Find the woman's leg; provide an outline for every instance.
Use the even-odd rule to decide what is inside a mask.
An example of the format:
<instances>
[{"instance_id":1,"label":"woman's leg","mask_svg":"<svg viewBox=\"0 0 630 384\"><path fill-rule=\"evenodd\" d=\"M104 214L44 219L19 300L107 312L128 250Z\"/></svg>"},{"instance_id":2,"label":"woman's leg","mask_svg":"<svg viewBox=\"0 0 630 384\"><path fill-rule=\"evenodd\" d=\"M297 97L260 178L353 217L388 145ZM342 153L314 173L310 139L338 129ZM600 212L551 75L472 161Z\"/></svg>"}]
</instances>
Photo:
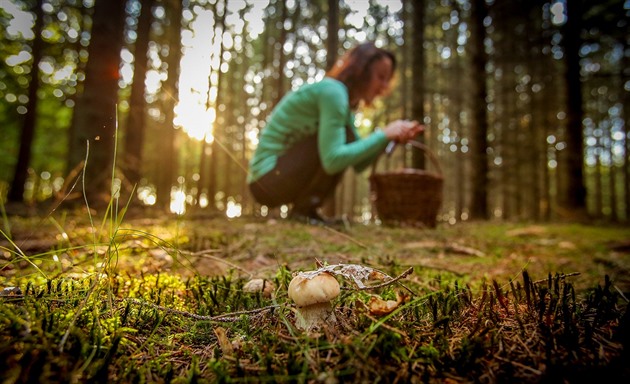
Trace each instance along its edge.
<instances>
[{"instance_id":1,"label":"woman's leg","mask_svg":"<svg viewBox=\"0 0 630 384\"><path fill-rule=\"evenodd\" d=\"M327 175L321 166L320 169L313 176L310 182L296 198L293 202L292 214L299 214L310 217L318 217L317 210L334 192L336 187L341 179L343 172L338 173L334 175Z\"/></svg>"},{"instance_id":2,"label":"woman's leg","mask_svg":"<svg viewBox=\"0 0 630 384\"><path fill-rule=\"evenodd\" d=\"M283 155L279 157L275 168L255 182L250 184L250 190L259 203L273 207L285 204L293 204L293 210L308 214L313 213L334 190L340 179L341 173L334 175L329 175L325 173L322 167L317 147L317 136L312 136L296 144Z\"/></svg>"}]
</instances>

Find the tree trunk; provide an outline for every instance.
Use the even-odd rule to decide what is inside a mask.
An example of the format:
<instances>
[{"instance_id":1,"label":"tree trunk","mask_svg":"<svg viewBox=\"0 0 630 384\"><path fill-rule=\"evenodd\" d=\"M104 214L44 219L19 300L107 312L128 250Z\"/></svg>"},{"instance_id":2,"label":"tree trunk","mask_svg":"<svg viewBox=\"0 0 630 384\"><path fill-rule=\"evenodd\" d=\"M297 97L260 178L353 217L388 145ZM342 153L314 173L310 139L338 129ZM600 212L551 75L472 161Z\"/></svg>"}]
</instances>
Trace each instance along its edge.
<instances>
[{"instance_id":1,"label":"tree trunk","mask_svg":"<svg viewBox=\"0 0 630 384\"><path fill-rule=\"evenodd\" d=\"M409 5L410 2L406 0L402 0L401 19L403 26L403 44L400 48L401 52L401 59L399 65L398 74L400 81L399 85L401 98L401 115L406 119L410 112L411 99L409 89L409 81L407 81L407 74L409 70L410 64L409 52L411 48L411 36L413 36L414 31L410 28L408 20L410 19L411 10L412 6Z\"/></svg>"},{"instance_id":2,"label":"tree trunk","mask_svg":"<svg viewBox=\"0 0 630 384\"><path fill-rule=\"evenodd\" d=\"M240 185L241 207L243 213L252 211L249 208L251 204L248 191L249 191L246 181L246 174L248 167L247 149L248 145L247 134L247 123L239 124L240 132L238 136L240 139L240 143L239 172L245 171L242 177L239 178ZM252 116L247 105L249 96L245 90L246 81L243 81L240 88L239 92L241 96L238 109L242 112L243 120L244 122L251 121ZM244 54L242 62L242 74L246 73L250 67L250 61L248 56ZM244 48L245 51L248 48Z\"/></svg>"},{"instance_id":3,"label":"tree trunk","mask_svg":"<svg viewBox=\"0 0 630 384\"><path fill-rule=\"evenodd\" d=\"M223 53L224 49L223 38L223 33L225 29L224 23L227 10L227 0L223 4L223 10L219 20L217 20L215 27L215 34L214 38L220 48L218 53L217 80L217 95L213 103L211 99L211 95L213 86L212 81L212 69L208 81L208 99L206 109L214 108L215 112L215 118L212 131L213 139L210 144L205 140L202 141L199 167L199 177L197 196L195 204L199 204L199 197L203 190L207 185L207 193L209 201L209 209L212 210L216 209L215 198L217 192L218 166L219 155L218 150L219 146L218 142L222 139L219 128L219 108L221 101L221 94L220 89L222 76L221 67L223 63ZM215 8L215 18L218 8L218 4ZM206 166L210 167L206 172Z\"/></svg>"},{"instance_id":4,"label":"tree trunk","mask_svg":"<svg viewBox=\"0 0 630 384\"><path fill-rule=\"evenodd\" d=\"M123 34L125 1L121 0L97 1L94 11L90 42L88 50L89 54L85 77L84 90L74 109L74 119L72 128L74 132L74 141L70 146L71 169L86 158L86 142L89 147L85 178L85 192L90 203L101 194L107 201L111 195L110 177L114 160L114 149L117 121L118 85L119 77L120 55Z\"/></svg>"},{"instance_id":5,"label":"tree trunk","mask_svg":"<svg viewBox=\"0 0 630 384\"><path fill-rule=\"evenodd\" d=\"M328 25L327 30L328 34L327 45L327 56L326 60L327 70L331 68L337 60L338 54L338 42L339 20L339 3L334 0L328 0ZM336 214L338 204L335 198L334 192L324 203L322 207L322 212L326 215L332 217Z\"/></svg>"},{"instance_id":6,"label":"tree trunk","mask_svg":"<svg viewBox=\"0 0 630 384\"><path fill-rule=\"evenodd\" d=\"M488 173L489 172L487 150L488 146L487 135L488 130L486 96L487 98L486 73L485 69L487 61L484 43L486 35L484 20L487 15L485 0L473 0L471 6L471 55L473 80L472 98L473 102L472 111L472 140L471 144L472 156L472 186L471 219L488 219L488 186L489 182Z\"/></svg>"},{"instance_id":7,"label":"tree trunk","mask_svg":"<svg viewBox=\"0 0 630 384\"><path fill-rule=\"evenodd\" d=\"M578 214L584 214L586 210L586 192L583 167L584 161L584 151L582 121L583 117L582 96L582 90L580 74L579 51L581 44L581 1L566 1L567 19L563 32L564 58L566 69L565 73L567 112L567 178L568 184L565 194L561 200L567 209Z\"/></svg>"},{"instance_id":8,"label":"tree trunk","mask_svg":"<svg viewBox=\"0 0 630 384\"><path fill-rule=\"evenodd\" d=\"M549 64L547 60L549 58L544 53L544 46L549 43L543 37L542 21L538 17L536 25L531 27L532 33L541 38L529 42L528 46L530 51L535 57L531 63L532 67L531 105L532 117L531 121L533 132L532 136L533 142L533 171L531 187L531 193L530 210L533 219L537 221L544 217L543 213L543 209L548 198L545 192L546 184L545 179L547 163L546 160L546 129L547 125L545 116L545 100L544 98L547 94L546 90L549 85L545 81L545 75L546 69Z\"/></svg>"},{"instance_id":9,"label":"tree trunk","mask_svg":"<svg viewBox=\"0 0 630 384\"><path fill-rule=\"evenodd\" d=\"M594 181L592 185L592 194L594 202L594 209L591 213L594 217L598 219L602 218L603 208L602 180L602 170L603 166L601 160L601 152L604 150L603 145L603 140L599 139L596 139L596 143L594 147L595 153L594 176Z\"/></svg>"},{"instance_id":10,"label":"tree trunk","mask_svg":"<svg viewBox=\"0 0 630 384\"><path fill-rule=\"evenodd\" d=\"M606 149L607 151L607 155L610 160L610 164L608 168L608 185L610 200L609 198L610 214L609 220L612 222L616 222L619 220L617 207L616 178L617 169L615 162L615 158L612 133L610 128L607 132L607 141L608 145Z\"/></svg>"},{"instance_id":11,"label":"tree trunk","mask_svg":"<svg viewBox=\"0 0 630 384\"><path fill-rule=\"evenodd\" d=\"M411 44L413 45L412 60L413 75L412 82L412 91L413 99L411 109L412 119L422 123L424 120L424 107L425 99L424 95L425 85L425 51L423 47L425 38L425 17L426 7L425 0L418 0L413 3L414 10L412 15L414 32ZM412 150L412 168L425 169L425 159L423 151L414 147ZM420 133L417 139L424 142L425 133Z\"/></svg>"},{"instance_id":12,"label":"tree trunk","mask_svg":"<svg viewBox=\"0 0 630 384\"><path fill-rule=\"evenodd\" d=\"M275 95L274 106L277 105L284 95L285 90L284 81L284 70L286 63L286 56L284 52L284 47L287 37L287 31L284 24L288 17L288 8L285 0L280 0L281 16L277 24L281 26L279 40L276 44L278 59L278 65L275 72L276 80L276 91Z\"/></svg>"},{"instance_id":13,"label":"tree trunk","mask_svg":"<svg viewBox=\"0 0 630 384\"><path fill-rule=\"evenodd\" d=\"M163 138L162 156L159 157L160 164L156 189L157 194L156 201L157 206L166 210L169 209L171 188L176 183L176 172L178 168L176 153L177 139L176 141L178 131L173 128L174 110L177 100L178 90L177 86L179 75L179 69L181 57L181 34L182 12L182 2L178 0L169 0L166 4L166 11L169 21L169 25L167 30L169 46L169 50L168 57L165 59L168 66L167 78L163 86L163 102L165 113L165 121L162 128L161 135Z\"/></svg>"},{"instance_id":14,"label":"tree trunk","mask_svg":"<svg viewBox=\"0 0 630 384\"><path fill-rule=\"evenodd\" d=\"M460 111L465 110L465 104L462 96L457 88L452 88L453 110L454 122L453 120L454 131L459 133L460 138L458 139L456 152L453 161L454 163L456 188L453 188L452 194L455 219L458 222L464 219L465 196L465 192L468 188L468 183L466 179L467 170L465 158L466 158L463 147L468 145L461 139L467 137L466 127L462 124ZM461 56L456 53L454 67L454 78L459 79L463 78L464 69L463 71Z\"/></svg>"},{"instance_id":15,"label":"tree trunk","mask_svg":"<svg viewBox=\"0 0 630 384\"><path fill-rule=\"evenodd\" d=\"M261 39L263 42L261 62L261 73L262 77L260 94L261 92L260 100L261 98L259 121L264 124L268 115L270 114L272 105L272 94L270 90L272 86L270 83L270 76L268 75L271 70L271 63L273 60L273 44L274 38L270 32L270 28L265 28L261 35ZM266 24L272 22L272 18L266 9L263 18ZM259 129L258 136L260 136L260 129ZM259 122L259 128L262 127Z\"/></svg>"},{"instance_id":16,"label":"tree trunk","mask_svg":"<svg viewBox=\"0 0 630 384\"><path fill-rule=\"evenodd\" d=\"M137 31L137 38L135 43L134 60L134 71L130 99L130 108L126 126L124 167L126 171L125 175L131 184L135 185L140 181L142 164L142 153L146 127L145 100L145 82L148 58L147 53L150 37L152 17L152 8L155 0L140 0L141 4L141 12L139 16Z\"/></svg>"},{"instance_id":17,"label":"tree trunk","mask_svg":"<svg viewBox=\"0 0 630 384\"><path fill-rule=\"evenodd\" d=\"M75 72L78 79L74 94L70 95L69 100L76 106L77 101L81 96L84 81L79 79L84 78L87 61L85 60L78 60ZM73 179L72 174L77 174L80 170L75 161L72 161L73 155L70 149L66 154L66 178L65 182L67 186ZM76 141L76 133L74 129L74 121L76 118L76 113L74 113L71 118L70 127L67 131L67 143L70 148ZM91 24L91 9L87 9L83 6L80 6L81 13L80 22L80 28L82 31L86 30L86 21L88 18ZM87 52L87 48L81 44L81 39L76 39L76 40L71 47L80 58L83 53ZM62 193L67 191L62 189Z\"/></svg>"},{"instance_id":18,"label":"tree trunk","mask_svg":"<svg viewBox=\"0 0 630 384\"><path fill-rule=\"evenodd\" d=\"M327 42L327 47L326 70L330 70L336 62L339 42L338 34L339 28L339 2L335 0L328 0L328 24L327 29L328 33Z\"/></svg>"},{"instance_id":19,"label":"tree trunk","mask_svg":"<svg viewBox=\"0 0 630 384\"><path fill-rule=\"evenodd\" d=\"M620 91L622 94L622 101L624 106L623 115L624 122L622 130L624 147L622 164L623 184L622 191L624 198L625 211L624 214L626 222L630 222L630 93L620 86ZM630 67L630 58L628 55L624 55L620 71L620 76L623 76L626 69ZM627 51L630 47L627 42L627 40L624 40L624 50ZM623 84L622 80L619 84Z\"/></svg>"},{"instance_id":20,"label":"tree trunk","mask_svg":"<svg viewBox=\"0 0 630 384\"><path fill-rule=\"evenodd\" d=\"M39 0L35 3L34 10L35 15L34 36L32 46L33 63L31 69L31 80L29 84L27 110L23 120L18 157L13 178L7 198L12 202L19 202L23 201L28 170L31 160L32 147L35 133L35 128L37 117L37 112L38 100L37 93L40 84L39 69L39 65L42 55L42 43L41 34L43 26L43 9L42 11L43 0Z\"/></svg>"}]
</instances>

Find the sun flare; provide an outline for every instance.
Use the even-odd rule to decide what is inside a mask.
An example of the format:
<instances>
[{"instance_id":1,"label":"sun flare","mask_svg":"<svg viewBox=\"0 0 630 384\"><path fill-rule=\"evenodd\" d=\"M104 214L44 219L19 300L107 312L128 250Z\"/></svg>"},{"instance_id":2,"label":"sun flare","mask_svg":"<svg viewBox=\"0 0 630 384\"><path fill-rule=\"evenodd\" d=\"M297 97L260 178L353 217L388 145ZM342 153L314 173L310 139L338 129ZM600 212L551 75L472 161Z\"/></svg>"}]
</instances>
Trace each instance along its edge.
<instances>
[{"instance_id":1,"label":"sun flare","mask_svg":"<svg viewBox=\"0 0 630 384\"><path fill-rule=\"evenodd\" d=\"M249 4L249 8L244 17L248 22L247 31L253 41L264 29L262 14L269 1L256 1L232 1L227 3L228 11L225 30L217 26L214 12L197 5L185 13L184 17L190 21L190 29L182 30L182 47L181 72L179 80L179 93L178 104L175 109L174 125L180 128L192 138L209 142L214 140L213 129L217 116L216 109L217 87L219 71L225 72L230 62L224 62L220 65L220 56L222 49L222 44L227 48L234 43L232 33L242 33L244 26L243 20L238 16L238 12L243 9Z\"/></svg>"}]
</instances>

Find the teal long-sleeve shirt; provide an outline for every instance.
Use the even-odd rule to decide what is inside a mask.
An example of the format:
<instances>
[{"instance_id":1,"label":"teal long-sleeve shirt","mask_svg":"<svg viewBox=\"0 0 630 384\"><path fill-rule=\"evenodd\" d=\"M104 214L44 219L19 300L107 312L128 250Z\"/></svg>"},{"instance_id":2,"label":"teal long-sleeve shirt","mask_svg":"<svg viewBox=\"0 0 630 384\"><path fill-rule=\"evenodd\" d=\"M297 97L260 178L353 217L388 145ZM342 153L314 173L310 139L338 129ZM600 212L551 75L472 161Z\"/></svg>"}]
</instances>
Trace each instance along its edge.
<instances>
[{"instance_id":1,"label":"teal long-sleeve shirt","mask_svg":"<svg viewBox=\"0 0 630 384\"><path fill-rule=\"evenodd\" d=\"M325 78L319 82L305 85L297 90L286 95L275 108L261 133L258 145L249 165L248 182L256 181L275 167L278 158L296 143L317 133L319 154L324 170L329 174L335 174L351 167L358 171L362 171L369 166L386 147L388 141L383 131L376 131L364 138L360 138L354 124L354 115L350 109L348 89L342 82L331 78ZM346 126L350 127L358 139L350 143L346 143Z\"/></svg>"}]
</instances>

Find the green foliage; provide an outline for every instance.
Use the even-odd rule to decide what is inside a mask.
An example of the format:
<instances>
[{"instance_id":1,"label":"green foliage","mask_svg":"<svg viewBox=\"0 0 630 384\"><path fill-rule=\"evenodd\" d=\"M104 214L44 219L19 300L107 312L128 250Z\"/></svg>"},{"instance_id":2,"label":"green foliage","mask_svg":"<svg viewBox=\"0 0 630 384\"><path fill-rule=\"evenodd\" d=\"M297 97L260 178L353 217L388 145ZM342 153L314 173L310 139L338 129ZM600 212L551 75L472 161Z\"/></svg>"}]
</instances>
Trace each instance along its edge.
<instances>
[{"instance_id":1,"label":"green foliage","mask_svg":"<svg viewBox=\"0 0 630 384\"><path fill-rule=\"evenodd\" d=\"M10 1L0 9L2 13L3 33L0 39L4 59L0 64L0 110L0 135L3 139L0 144L0 182L7 183L11 181L20 143L20 134L25 116L28 99L28 87L33 76L39 76L41 81L37 94L39 104L36 113L36 128L35 139L31 146L32 152L30 165L33 171L28 177L28 183L36 186L25 199L30 203L50 198L54 186L46 185L40 190L37 189L40 184L50 184L56 178L61 178L65 171L65 162L68 149L67 139L74 102L71 100L77 92L77 80L80 75L76 70L79 63L80 49L77 43L81 37L82 7L66 2L49 4L45 7L42 60L38 63L33 63L33 43L36 33L29 24L32 14L28 12L39 3L35 1L23 2ZM48 12L56 16L51 18Z\"/></svg>"}]
</instances>

